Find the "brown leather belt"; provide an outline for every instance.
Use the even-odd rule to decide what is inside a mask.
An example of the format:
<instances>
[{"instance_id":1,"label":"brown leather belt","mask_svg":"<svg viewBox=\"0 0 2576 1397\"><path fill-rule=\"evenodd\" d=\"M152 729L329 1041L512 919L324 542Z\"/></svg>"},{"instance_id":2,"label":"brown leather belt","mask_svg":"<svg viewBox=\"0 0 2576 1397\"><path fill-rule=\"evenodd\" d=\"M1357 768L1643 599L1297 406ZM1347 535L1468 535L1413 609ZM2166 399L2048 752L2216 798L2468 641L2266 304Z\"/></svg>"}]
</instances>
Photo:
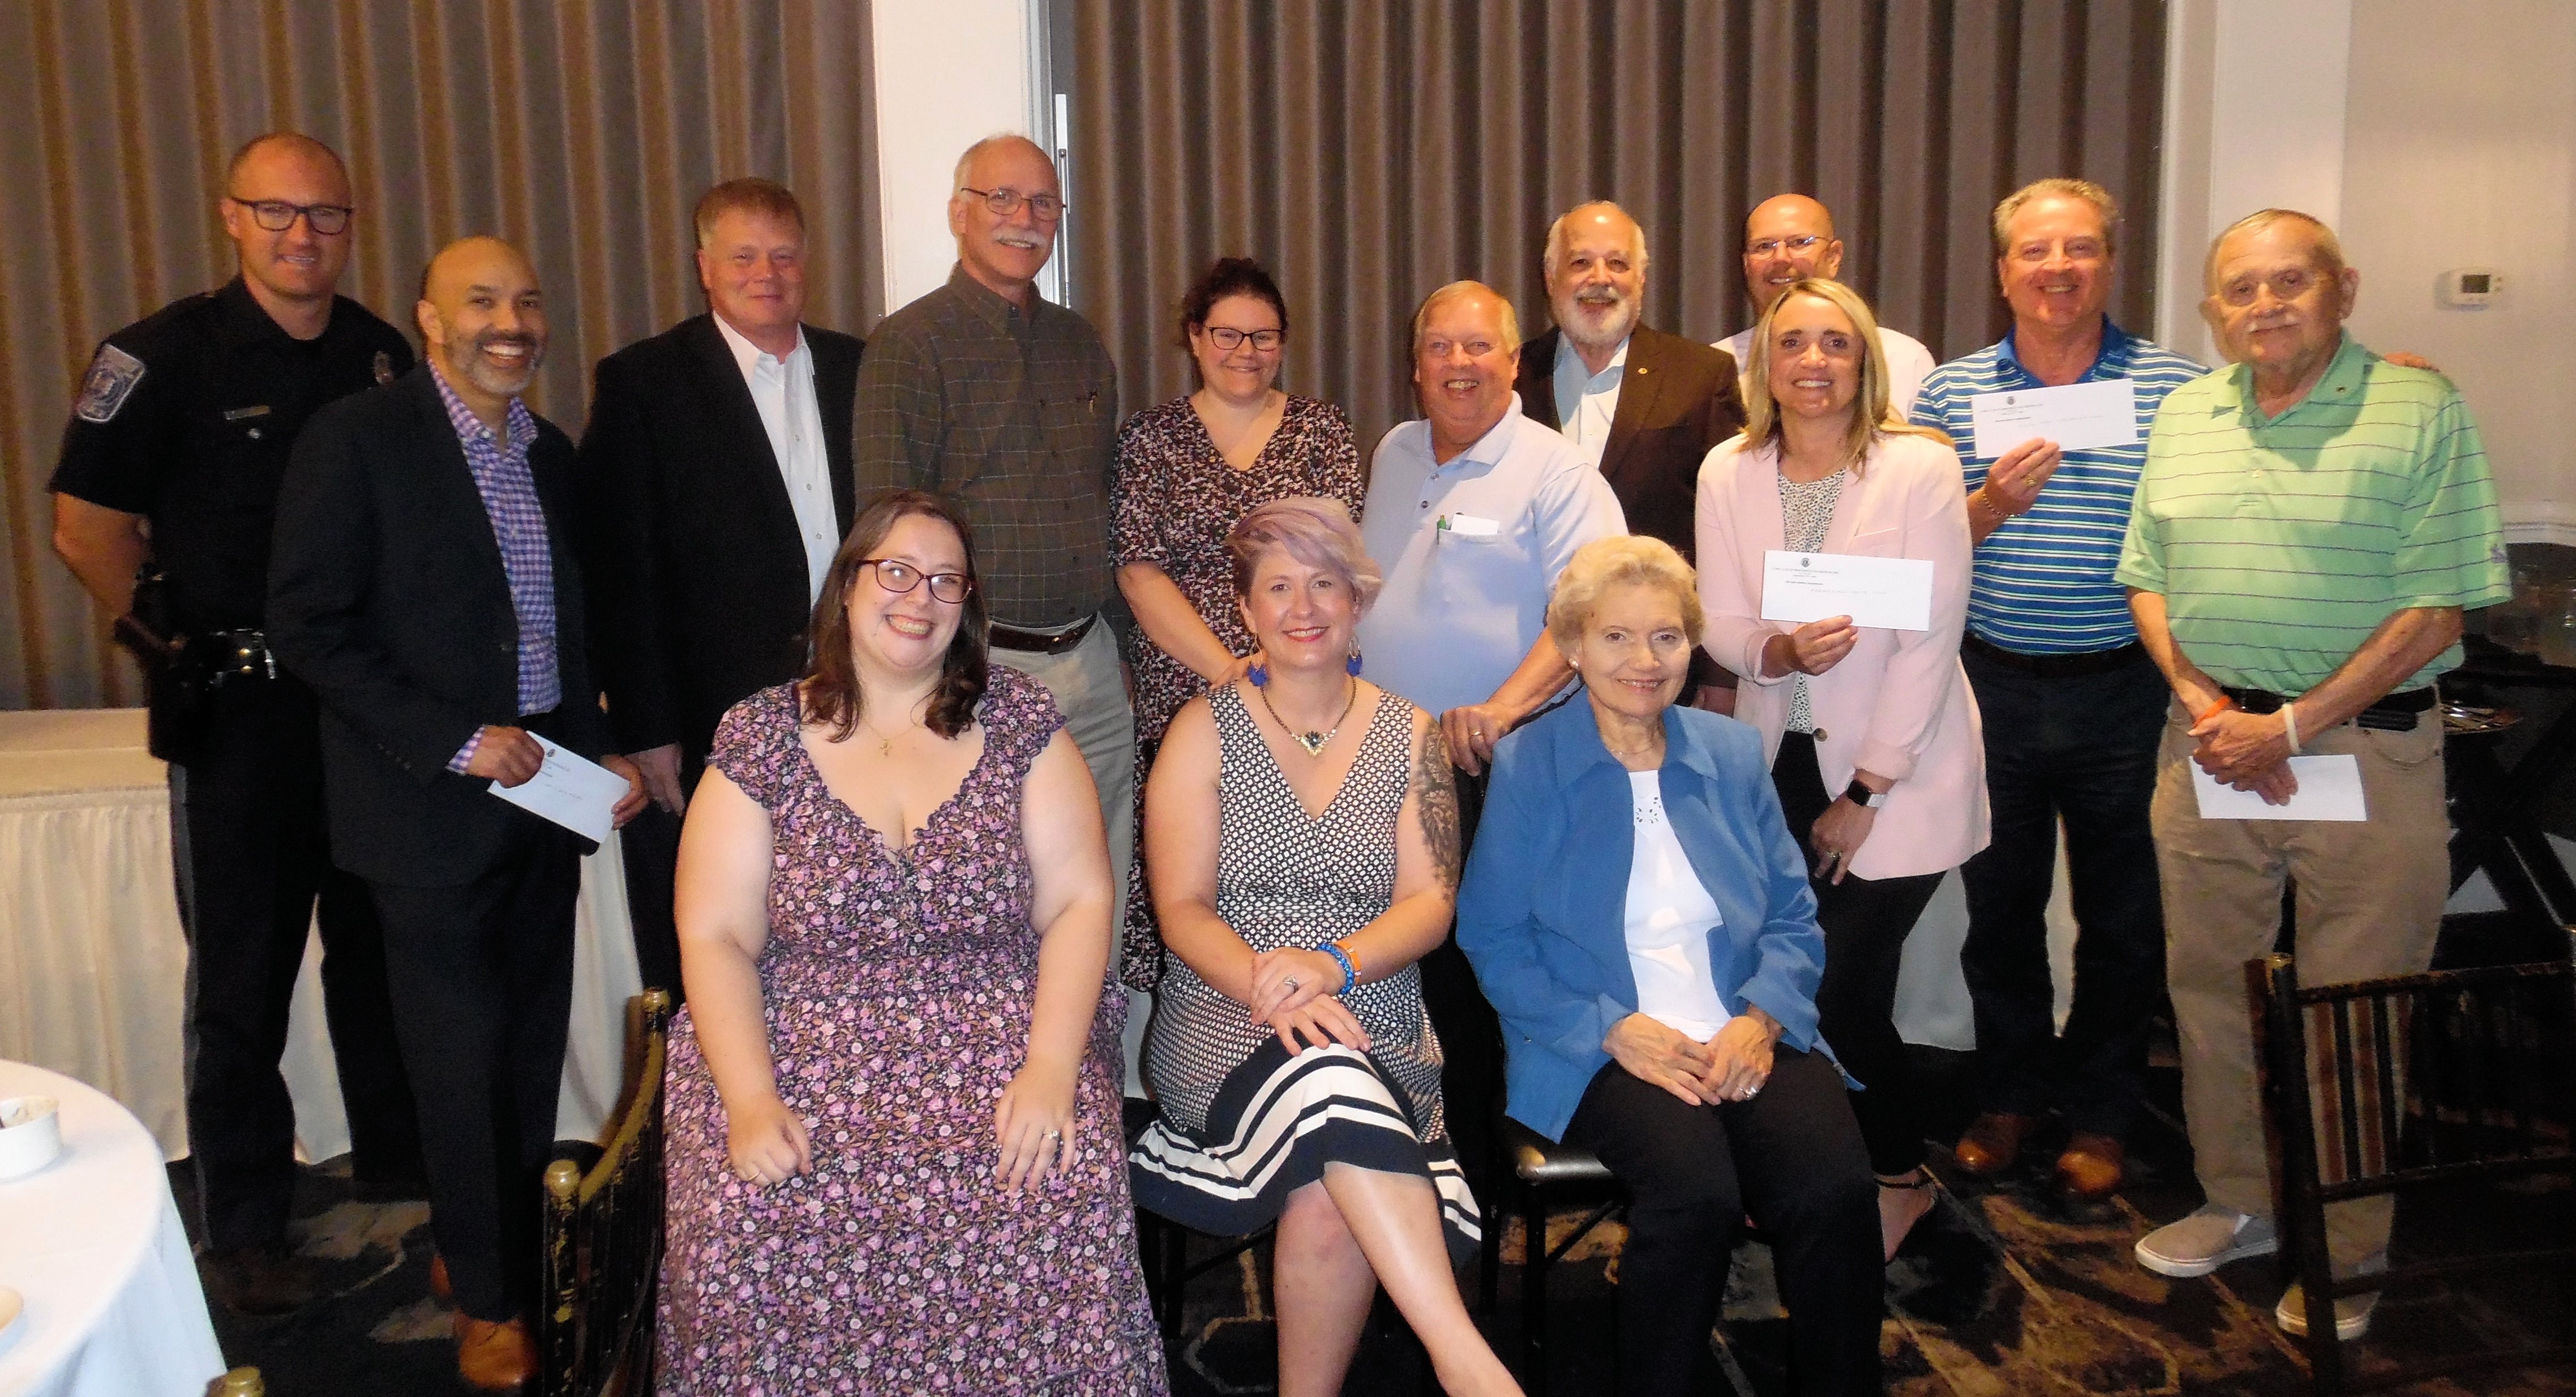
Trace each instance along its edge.
<instances>
[{"instance_id":1,"label":"brown leather belt","mask_svg":"<svg viewBox=\"0 0 2576 1397\"><path fill-rule=\"evenodd\" d=\"M998 622L989 623L988 644L994 648L1050 655L1063 654L1075 649L1084 639L1098 617L1096 612L1064 631L1051 633L1025 630Z\"/></svg>"}]
</instances>

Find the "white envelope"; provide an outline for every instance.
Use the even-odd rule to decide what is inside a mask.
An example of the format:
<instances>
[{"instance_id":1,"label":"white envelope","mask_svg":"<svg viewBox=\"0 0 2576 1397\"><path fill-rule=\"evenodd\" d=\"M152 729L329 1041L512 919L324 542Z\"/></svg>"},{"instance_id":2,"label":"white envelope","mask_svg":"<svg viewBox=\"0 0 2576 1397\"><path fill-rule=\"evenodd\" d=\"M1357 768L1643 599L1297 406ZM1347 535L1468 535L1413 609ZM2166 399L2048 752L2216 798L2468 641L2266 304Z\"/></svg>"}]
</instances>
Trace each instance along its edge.
<instances>
[{"instance_id":1,"label":"white envelope","mask_svg":"<svg viewBox=\"0 0 2576 1397\"><path fill-rule=\"evenodd\" d=\"M604 844L614 831L614 806L629 791L628 780L542 737L536 737L544 750L544 761L535 776L513 788L494 781L488 786L491 793L595 842Z\"/></svg>"},{"instance_id":2,"label":"white envelope","mask_svg":"<svg viewBox=\"0 0 2576 1397\"><path fill-rule=\"evenodd\" d=\"M1989 461L2034 438L2051 440L2066 452L2136 444L2139 440L2134 380L2124 378L2076 383L2063 386L1972 395L1970 402L1975 457Z\"/></svg>"},{"instance_id":3,"label":"white envelope","mask_svg":"<svg viewBox=\"0 0 2576 1397\"><path fill-rule=\"evenodd\" d=\"M1772 550L1765 552L1764 583L1760 619L1798 624L1847 615L1855 626L1918 631L1929 630L1934 565L1930 560Z\"/></svg>"},{"instance_id":4,"label":"white envelope","mask_svg":"<svg viewBox=\"0 0 2576 1397\"><path fill-rule=\"evenodd\" d=\"M2192 773L2198 812L2203 819L2248 819L2358 822L2367 819L2363 788L2355 755L2292 756L2288 763L2297 781L2297 791L2286 805L2269 805L2259 794L2226 786L2194 763Z\"/></svg>"}]
</instances>

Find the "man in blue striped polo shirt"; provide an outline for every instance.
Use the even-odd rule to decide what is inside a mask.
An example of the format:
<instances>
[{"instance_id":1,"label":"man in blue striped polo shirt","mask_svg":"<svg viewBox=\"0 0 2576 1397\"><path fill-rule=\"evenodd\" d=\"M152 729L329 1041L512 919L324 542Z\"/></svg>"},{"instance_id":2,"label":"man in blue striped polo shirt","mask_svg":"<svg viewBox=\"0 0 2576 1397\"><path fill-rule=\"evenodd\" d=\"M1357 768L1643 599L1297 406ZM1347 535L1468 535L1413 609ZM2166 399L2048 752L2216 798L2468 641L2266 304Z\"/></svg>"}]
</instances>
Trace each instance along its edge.
<instances>
[{"instance_id":1,"label":"man in blue striped polo shirt","mask_svg":"<svg viewBox=\"0 0 2576 1397\"><path fill-rule=\"evenodd\" d=\"M2054 1169L2059 1185L2086 1200L2108 1196L2124 1179L2124 1140L2143 1090L2148 1024L2162 989L2163 933L2150 809L2168 693L2160 673L2139 645L2123 589L2114 579L2151 422L2169 392L2205 372L2195 361L2120 330L2104 313L2113 284L2119 215L2113 196L2088 180L2039 180L2002 200L1993 216L1999 282L2015 324L2002 341L1940 366L1926 379L1911 416L1955 439L1964 467L1975 553L1962 658L1982 713L1993 842L1962 869L1971 920L1961 961L1974 1008L1982 1112L1955 1150L1961 1167L1990 1178L2016 1163L2025 1134L2052 1108L2072 1131ZM1971 401L1979 395L2112 380L2132 383L2137 436L2133 444L2070 451L2039 438L1978 455ZM2062 1037L2055 1030L2045 921L2062 818L2078 932L2073 1003Z\"/></svg>"}]
</instances>

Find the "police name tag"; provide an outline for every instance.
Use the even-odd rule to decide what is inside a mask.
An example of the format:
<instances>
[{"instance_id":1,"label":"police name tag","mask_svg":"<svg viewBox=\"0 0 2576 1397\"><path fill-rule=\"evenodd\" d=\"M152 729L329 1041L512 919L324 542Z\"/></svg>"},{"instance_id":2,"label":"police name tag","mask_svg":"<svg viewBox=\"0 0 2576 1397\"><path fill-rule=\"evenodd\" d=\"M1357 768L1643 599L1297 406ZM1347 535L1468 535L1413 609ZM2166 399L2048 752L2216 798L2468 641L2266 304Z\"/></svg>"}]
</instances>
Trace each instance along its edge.
<instances>
[{"instance_id":1,"label":"police name tag","mask_svg":"<svg viewBox=\"0 0 2576 1397\"><path fill-rule=\"evenodd\" d=\"M102 425L112 420L145 374L146 366L140 359L111 344L100 347L84 379L75 407L77 418Z\"/></svg>"}]
</instances>

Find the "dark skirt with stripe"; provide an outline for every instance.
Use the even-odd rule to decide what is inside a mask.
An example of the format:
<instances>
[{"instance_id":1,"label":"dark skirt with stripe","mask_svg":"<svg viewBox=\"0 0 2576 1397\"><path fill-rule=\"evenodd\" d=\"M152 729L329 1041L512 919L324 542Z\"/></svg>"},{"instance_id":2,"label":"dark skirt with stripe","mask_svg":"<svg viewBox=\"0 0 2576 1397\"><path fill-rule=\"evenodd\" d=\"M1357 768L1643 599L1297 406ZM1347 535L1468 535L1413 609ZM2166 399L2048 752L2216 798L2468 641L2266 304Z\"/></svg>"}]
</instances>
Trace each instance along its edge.
<instances>
[{"instance_id":1,"label":"dark skirt with stripe","mask_svg":"<svg viewBox=\"0 0 2576 1397\"><path fill-rule=\"evenodd\" d=\"M1451 1262L1463 1266L1481 1242L1480 1213L1446 1135L1422 1139L1411 1100L1397 1081L1366 1054L1336 1044L1291 1055L1273 1036L1225 1078L1210 1107L1206 1132L1197 1137L1160 1118L1143 1133L1130 1155L1132 1192L1138 1206L1198 1231L1221 1236L1244 1236L1277 1222L1292 1191L1320 1180L1330 1162L1426 1178L1434 1187Z\"/></svg>"}]
</instances>

